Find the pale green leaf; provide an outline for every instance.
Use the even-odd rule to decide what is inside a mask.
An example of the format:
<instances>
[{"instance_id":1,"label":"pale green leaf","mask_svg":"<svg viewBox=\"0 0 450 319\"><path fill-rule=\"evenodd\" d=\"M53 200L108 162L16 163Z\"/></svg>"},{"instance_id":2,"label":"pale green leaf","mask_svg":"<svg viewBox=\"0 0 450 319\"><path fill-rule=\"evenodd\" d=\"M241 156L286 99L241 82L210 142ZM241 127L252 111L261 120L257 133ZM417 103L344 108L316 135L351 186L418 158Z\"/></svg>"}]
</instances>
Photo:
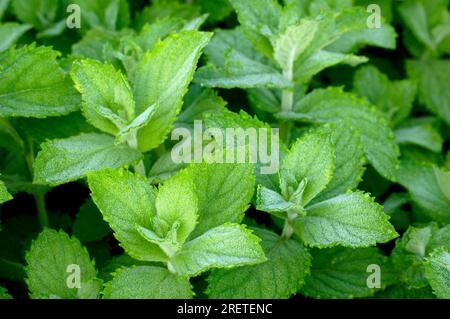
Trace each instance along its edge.
<instances>
[{"instance_id":1,"label":"pale green leaf","mask_svg":"<svg viewBox=\"0 0 450 319\"><path fill-rule=\"evenodd\" d=\"M117 271L112 280L106 284L103 294L103 299L190 299L193 295L190 284L188 279L179 277L171 273L166 269L160 267L148 266L139 266L130 268L123 268Z\"/></svg>"},{"instance_id":2,"label":"pale green leaf","mask_svg":"<svg viewBox=\"0 0 450 319\"><path fill-rule=\"evenodd\" d=\"M450 299L450 288L449 284L450 280L450 253L447 251L441 249L434 252L428 257L425 263L425 274L429 281L434 293L440 298L445 299Z\"/></svg>"},{"instance_id":3,"label":"pale green leaf","mask_svg":"<svg viewBox=\"0 0 450 319\"><path fill-rule=\"evenodd\" d=\"M195 77L195 81L204 86L229 88L236 87L287 87L291 86L291 82L283 76L274 63L257 52L243 34L242 29L238 27L232 30L217 30L211 41L205 49L209 64L199 69Z\"/></svg>"},{"instance_id":4,"label":"pale green leaf","mask_svg":"<svg viewBox=\"0 0 450 319\"><path fill-rule=\"evenodd\" d=\"M61 298L65 299L86 298L97 298L101 288L101 281L96 278L97 272L91 260L87 251L75 237L70 238L65 232L48 229L44 229L32 244L30 249L26 255L27 266L26 271L27 277L26 281L30 293L30 297L37 299ZM71 288L68 284L73 282L70 279L70 275L76 275L72 267L74 265L79 267L81 288Z\"/></svg>"},{"instance_id":5,"label":"pale green leaf","mask_svg":"<svg viewBox=\"0 0 450 319\"><path fill-rule=\"evenodd\" d=\"M134 117L134 103L132 91L124 75L119 71L115 70L113 66L93 60L82 60L74 64L71 73L72 78L83 99L83 113L90 124L105 132L115 135L122 129L120 122L129 123Z\"/></svg>"},{"instance_id":6,"label":"pale green leaf","mask_svg":"<svg viewBox=\"0 0 450 319\"><path fill-rule=\"evenodd\" d=\"M140 114L157 101L159 105L149 125L142 128L138 133L139 150L144 151L150 150L161 144L171 129L171 125L175 120L175 116L181 111L182 99L193 76L201 51L207 44L211 36L210 34L196 31L185 31L178 34L172 34L163 41L158 43L151 52L147 52L138 64L133 82L133 87L136 104L136 114Z\"/></svg>"},{"instance_id":7,"label":"pale green leaf","mask_svg":"<svg viewBox=\"0 0 450 319\"><path fill-rule=\"evenodd\" d=\"M7 22L9 23L0 24L0 53L8 49L12 45L26 32L32 27L26 24L20 24L12 22Z\"/></svg>"},{"instance_id":8,"label":"pale green leaf","mask_svg":"<svg viewBox=\"0 0 450 319\"><path fill-rule=\"evenodd\" d=\"M205 163L201 164L194 164L189 167L187 171L194 184L196 195L198 199L198 224L191 236L192 239L210 229L228 222L233 223L240 223L244 217L244 213L248 208L253 195L254 187L253 166L250 164L236 164L226 163L208 164Z\"/></svg>"},{"instance_id":9,"label":"pale green leaf","mask_svg":"<svg viewBox=\"0 0 450 319\"><path fill-rule=\"evenodd\" d=\"M331 125L332 140L334 147L334 166L333 177L326 187L314 200L314 202L319 202L333 197L343 193L349 190L355 190L362 178L366 161L364 154L364 150L361 144L360 138L356 130L349 128L349 124L344 121L341 125Z\"/></svg>"},{"instance_id":10,"label":"pale green leaf","mask_svg":"<svg viewBox=\"0 0 450 319\"><path fill-rule=\"evenodd\" d=\"M334 167L334 148L332 143L331 134L325 130L308 133L300 137L285 157L281 167L281 180L286 181L288 186L294 187L294 190L303 179L307 179L307 183L301 200L303 207L307 204L318 194L324 189L331 180ZM291 182L290 177L291 176L296 179Z\"/></svg>"},{"instance_id":11,"label":"pale green leaf","mask_svg":"<svg viewBox=\"0 0 450 319\"><path fill-rule=\"evenodd\" d=\"M196 75L196 82L197 82L204 86L210 87L231 88L238 87L243 88L266 87L286 88L292 86L291 82L284 77L278 70L270 66L249 59L235 50L230 50L226 56L226 63L221 69L211 64L209 64L199 69L198 73Z\"/></svg>"},{"instance_id":12,"label":"pale green leaf","mask_svg":"<svg viewBox=\"0 0 450 319\"><path fill-rule=\"evenodd\" d=\"M89 133L91 134L83 134L65 139L48 141L41 145L41 149L36 158L34 165L35 173L34 178L34 182L40 184L58 185L79 179L85 176L87 172L98 171L105 168L118 168L132 163L138 160L142 157L141 153L131 148L124 144L114 145L114 138L103 134Z\"/></svg>"},{"instance_id":13,"label":"pale green leaf","mask_svg":"<svg viewBox=\"0 0 450 319\"><path fill-rule=\"evenodd\" d=\"M152 220L156 214L156 190L143 179L124 170L114 170L110 169L99 172L89 174L88 179L89 187L92 193L92 197L95 203L103 215L104 220L108 222L120 244L128 254L138 260L157 261L164 261L168 258L163 251L156 245L149 242L141 236L135 226L139 226L152 229Z\"/></svg>"},{"instance_id":14,"label":"pale green leaf","mask_svg":"<svg viewBox=\"0 0 450 319\"><path fill-rule=\"evenodd\" d=\"M321 71L327 68L343 63L351 66L355 66L368 61L368 58L361 56L354 55L350 54L346 54L324 50L320 50L308 57L300 63L298 63L295 69L295 75L294 77L296 81L302 83L306 83L311 80L312 77Z\"/></svg>"},{"instance_id":15,"label":"pale green leaf","mask_svg":"<svg viewBox=\"0 0 450 319\"><path fill-rule=\"evenodd\" d=\"M239 21L247 38L251 41L255 48L264 54L269 57L272 56L273 49L269 40L270 36L276 35L278 32L279 19L281 12L281 7L276 0L248 0L244 2L239 0L230 0L231 5L233 6L237 13Z\"/></svg>"},{"instance_id":16,"label":"pale green leaf","mask_svg":"<svg viewBox=\"0 0 450 319\"><path fill-rule=\"evenodd\" d=\"M185 243L180 251L170 260L168 265L178 273L185 276L195 276L211 268L229 268L246 265L259 263L266 260L264 253L259 243L260 239L242 225L227 223L226 224L216 227L189 242Z\"/></svg>"},{"instance_id":17,"label":"pale green leaf","mask_svg":"<svg viewBox=\"0 0 450 319\"><path fill-rule=\"evenodd\" d=\"M265 187L261 185L258 185L257 192L257 200L256 209L267 212L273 213L282 218L287 216L284 214L279 213L285 212L296 207L295 203L286 200L282 195L275 191Z\"/></svg>"},{"instance_id":18,"label":"pale green leaf","mask_svg":"<svg viewBox=\"0 0 450 319\"><path fill-rule=\"evenodd\" d=\"M69 77L66 77L64 73L60 68L56 59L60 54L48 47L35 47L35 45L30 45L17 49L12 48L0 54L0 115L9 117L13 116L34 117L43 118L49 116L57 116L64 115L77 110L80 105L80 96L73 87ZM24 73L29 75L24 77Z\"/></svg>"},{"instance_id":19,"label":"pale green leaf","mask_svg":"<svg viewBox=\"0 0 450 319\"><path fill-rule=\"evenodd\" d=\"M359 192L350 192L310 206L306 208L306 216L298 217L295 222L294 227L295 233L299 235L304 242L311 246L320 247L328 247L339 245L350 247L365 247L374 245L377 243L385 243L398 236L395 230L388 220L388 216L382 211L382 207L378 204L367 194Z\"/></svg>"},{"instance_id":20,"label":"pale green leaf","mask_svg":"<svg viewBox=\"0 0 450 319\"><path fill-rule=\"evenodd\" d=\"M273 41L274 51L274 57L286 75L293 77L292 76L294 64L297 59L311 43L314 37L318 27L318 21L304 19L297 25L288 27L282 34Z\"/></svg>"},{"instance_id":21,"label":"pale green leaf","mask_svg":"<svg viewBox=\"0 0 450 319\"><path fill-rule=\"evenodd\" d=\"M136 43L142 48L144 52L152 49L156 45L158 41L163 39L173 32L178 31L182 28L183 24L183 20L178 18L169 17L165 17L165 18L158 20L153 23L149 24L145 24L138 34L135 39Z\"/></svg>"},{"instance_id":22,"label":"pale green leaf","mask_svg":"<svg viewBox=\"0 0 450 319\"><path fill-rule=\"evenodd\" d=\"M150 106L143 112L133 120L132 119L131 123L121 128L119 132L117 133L117 137L116 142L118 143L126 141L132 141L138 133L140 129L144 127L149 124L152 118L158 107L158 104Z\"/></svg>"},{"instance_id":23,"label":"pale green leaf","mask_svg":"<svg viewBox=\"0 0 450 319\"><path fill-rule=\"evenodd\" d=\"M171 177L160 187L156 200L156 214L152 222L154 231L161 237L165 238L177 222L178 226L176 230L176 239L179 244L183 244L186 239L196 227L198 218L197 197L194 188L194 184L192 179L188 172L184 171L180 171L179 173Z\"/></svg>"},{"instance_id":24,"label":"pale green leaf","mask_svg":"<svg viewBox=\"0 0 450 319\"><path fill-rule=\"evenodd\" d=\"M368 160L381 175L390 180L394 179L395 173L398 163L398 148L394 141L394 136L386 121L380 113L363 99L359 99L352 94L344 92L339 88L330 88L326 89L317 89L295 104L294 110L301 121L322 122L327 122L336 123L341 126L344 120L354 128L360 136L362 145Z\"/></svg>"},{"instance_id":25,"label":"pale green leaf","mask_svg":"<svg viewBox=\"0 0 450 319\"><path fill-rule=\"evenodd\" d=\"M274 299L287 298L296 293L303 283L305 278L309 272L311 264L311 257L306 249L300 244L294 240L285 240L270 231L261 229L255 229L255 234L262 238L261 244L263 248L268 260L260 264L240 267L229 270L213 270L207 279L208 283L207 294L210 298L263 299Z\"/></svg>"}]
</instances>

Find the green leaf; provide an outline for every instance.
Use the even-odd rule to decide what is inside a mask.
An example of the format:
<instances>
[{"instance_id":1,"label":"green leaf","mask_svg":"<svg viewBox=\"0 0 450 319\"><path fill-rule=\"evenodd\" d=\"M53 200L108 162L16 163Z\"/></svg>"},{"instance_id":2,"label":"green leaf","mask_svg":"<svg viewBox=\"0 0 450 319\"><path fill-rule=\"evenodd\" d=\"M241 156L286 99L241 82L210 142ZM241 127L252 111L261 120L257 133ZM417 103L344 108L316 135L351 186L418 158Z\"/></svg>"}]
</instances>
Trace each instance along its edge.
<instances>
[{"instance_id":1,"label":"green leaf","mask_svg":"<svg viewBox=\"0 0 450 319\"><path fill-rule=\"evenodd\" d=\"M100 170L106 168L118 168L132 163L138 160L142 157L141 153L128 147L124 144L118 145L114 145L114 138L103 134L89 133L91 134L83 134L65 139L49 141L41 145L41 150L38 154L35 161L34 166L35 173L34 178L34 182L40 184L58 185L84 177L87 173Z\"/></svg>"},{"instance_id":2,"label":"green leaf","mask_svg":"<svg viewBox=\"0 0 450 319\"><path fill-rule=\"evenodd\" d=\"M198 198L198 223L190 238L194 238L208 230L227 222L234 223L240 223L244 217L244 213L248 208L253 195L254 187L253 166L250 164L229 164L225 163L209 164L204 163L200 164L193 164L187 170L188 174L191 178L194 184L196 197Z\"/></svg>"},{"instance_id":3,"label":"green leaf","mask_svg":"<svg viewBox=\"0 0 450 319\"><path fill-rule=\"evenodd\" d=\"M319 298L355 298L371 296L380 289L370 288L367 286L368 277L373 273L367 270L369 265L376 265L380 266L381 276L381 288L385 287L389 281L385 279L391 271L387 261L387 257L381 254L377 248L362 248L358 249L340 248L330 248L332 249L312 250L312 264L310 276L306 277L305 282L301 289L302 294L308 297Z\"/></svg>"},{"instance_id":4,"label":"green leaf","mask_svg":"<svg viewBox=\"0 0 450 319\"><path fill-rule=\"evenodd\" d=\"M207 44L211 36L210 34L196 31L186 31L178 34L172 34L163 41L158 43L151 52L147 52L138 64L133 82L134 95L136 103L136 114L141 114L151 105L158 102L159 106L154 114L150 124L141 129L138 135L139 149L144 152L152 149L161 144L169 132L177 114L181 111L182 99L193 76L201 51Z\"/></svg>"},{"instance_id":5,"label":"green leaf","mask_svg":"<svg viewBox=\"0 0 450 319\"><path fill-rule=\"evenodd\" d=\"M366 57L349 54L338 53L325 50L319 50L319 51L306 58L300 63L298 63L295 69L295 80L300 83L306 83L310 81L316 74L325 69L342 63L352 66L356 66L369 60Z\"/></svg>"},{"instance_id":6,"label":"green leaf","mask_svg":"<svg viewBox=\"0 0 450 319\"><path fill-rule=\"evenodd\" d=\"M273 50L269 40L270 36L278 34L279 17L281 13L281 7L275 0L249 0L244 2L237 0L230 0L231 5L233 6L237 13L239 21L247 38L251 41L255 48L267 56L271 58Z\"/></svg>"},{"instance_id":7,"label":"green leaf","mask_svg":"<svg viewBox=\"0 0 450 319\"><path fill-rule=\"evenodd\" d=\"M137 13L135 20L135 25L137 30L139 30L147 23L154 23L158 21L166 18L175 16L179 18L187 20L194 19L200 16L200 7L188 3L169 0L160 0L154 2L150 5L145 7L142 11Z\"/></svg>"},{"instance_id":8,"label":"green leaf","mask_svg":"<svg viewBox=\"0 0 450 319\"><path fill-rule=\"evenodd\" d=\"M152 229L152 220L156 213L156 190L143 179L131 173L124 170L115 170L109 169L103 171L89 174L88 179L89 187L92 193L92 197L95 203L103 215L104 220L108 222L120 244L130 256L138 260L155 261L166 261L167 257L163 251L156 245L149 242L141 236L135 226L139 226Z\"/></svg>"},{"instance_id":9,"label":"green leaf","mask_svg":"<svg viewBox=\"0 0 450 319\"><path fill-rule=\"evenodd\" d=\"M382 291L376 295L376 298L385 299L433 299L435 298L430 287L427 287L418 289L406 287L403 285L394 285L388 287L383 291Z\"/></svg>"},{"instance_id":10,"label":"green leaf","mask_svg":"<svg viewBox=\"0 0 450 319\"><path fill-rule=\"evenodd\" d=\"M360 137L358 133L355 129L349 128L351 125L345 121L340 125L331 125L332 141L334 148L334 169L332 178L324 190L315 197L313 202L316 203L336 196L344 193L349 190L355 190L362 178L366 159L364 155L364 150L361 144Z\"/></svg>"},{"instance_id":11,"label":"green leaf","mask_svg":"<svg viewBox=\"0 0 450 319\"><path fill-rule=\"evenodd\" d=\"M208 87L231 88L238 87L243 88L266 87L286 88L292 86L291 82L284 77L278 70L270 66L249 59L235 50L232 50L227 53L225 65L221 68L217 68L215 65L209 64L199 69L196 75L196 82Z\"/></svg>"},{"instance_id":12,"label":"green leaf","mask_svg":"<svg viewBox=\"0 0 450 319\"><path fill-rule=\"evenodd\" d=\"M441 118L448 124L450 124L450 93L446 85L450 80L450 61L444 60L407 60L406 65L408 76L418 82L418 87L419 101L427 107L428 109Z\"/></svg>"},{"instance_id":13,"label":"green leaf","mask_svg":"<svg viewBox=\"0 0 450 319\"><path fill-rule=\"evenodd\" d=\"M13 298L7 291L4 287L0 286L0 300L10 299L14 299Z\"/></svg>"},{"instance_id":14,"label":"green leaf","mask_svg":"<svg viewBox=\"0 0 450 319\"><path fill-rule=\"evenodd\" d=\"M448 199L450 200L450 168L445 171L442 169L434 168L434 172L439 186L441 190L447 198Z\"/></svg>"},{"instance_id":15,"label":"green leaf","mask_svg":"<svg viewBox=\"0 0 450 319\"><path fill-rule=\"evenodd\" d=\"M303 283L306 276L308 275L311 264L311 257L306 249L300 244L294 240L285 240L270 231L261 229L255 229L255 234L262 238L261 244L263 248L268 260L262 263L255 265L239 267L231 270L214 269L207 278L208 284L207 292L208 297L214 299L219 298L226 299L230 298L241 299L285 299L296 293Z\"/></svg>"},{"instance_id":16,"label":"green leaf","mask_svg":"<svg viewBox=\"0 0 450 319\"><path fill-rule=\"evenodd\" d=\"M200 120L203 118L203 114L207 112L208 113L221 112L226 111L225 107L226 103L214 90L210 89L203 89L198 86L191 86L188 92L185 97L184 105L184 109L179 115L175 124L175 126L181 126L186 127L193 124L195 120Z\"/></svg>"},{"instance_id":17,"label":"green leaf","mask_svg":"<svg viewBox=\"0 0 450 319\"><path fill-rule=\"evenodd\" d=\"M92 133L97 131L93 126L89 125L81 113L77 111L64 116L55 117L51 117L43 119L31 118L14 118L14 124L18 130L39 145L49 140L67 138L84 133ZM52 130L49 130L50 126Z\"/></svg>"},{"instance_id":18,"label":"green leaf","mask_svg":"<svg viewBox=\"0 0 450 319\"><path fill-rule=\"evenodd\" d=\"M334 155L331 134L324 130L309 133L300 137L288 153L284 159L280 171L282 181L286 181L288 185L296 189L298 184L304 179L308 179L302 198L302 207L307 204L318 194L324 189L331 180L334 167ZM290 176L296 179L291 182Z\"/></svg>"},{"instance_id":19,"label":"green leaf","mask_svg":"<svg viewBox=\"0 0 450 319\"><path fill-rule=\"evenodd\" d=\"M0 116L13 116L34 117L43 118L49 116L57 116L64 115L77 110L80 105L80 99L79 95L73 87L70 78L66 77L58 64L56 59L60 54L48 47L35 47L35 45L30 45L17 49L12 48L0 54ZM29 75L26 77L21 76L25 73Z\"/></svg>"},{"instance_id":20,"label":"green leaf","mask_svg":"<svg viewBox=\"0 0 450 319\"><path fill-rule=\"evenodd\" d=\"M226 18L230 15L233 10L228 0L217 0L213 2L206 0L194 0L194 3L198 3L203 10L201 11L209 14L208 20L212 22L217 22L222 20Z\"/></svg>"},{"instance_id":21,"label":"green leaf","mask_svg":"<svg viewBox=\"0 0 450 319\"><path fill-rule=\"evenodd\" d=\"M12 8L15 14L19 20L28 24L32 25L39 30L44 30L53 25L57 18L60 2L60 1L32 0L12 0Z\"/></svg>"},{"instance_id":22,"label":"green leaf","mask_svg":"<svg viewBox=\"0 0 450 319\"><path fill-rule=\"evenodd\" d=\"M376 67L369 65L361 68L355 73L354 84L355 90L360 96L365 97L391 120L394 125L407 118L412 108L418 86L412 81L407 80L397 81L390 81L387 76L380 72Z\"/></svg>"},{"instance_id":23,"label":"green leaf","mask_svg":"<svg viewBox=\"0 0 450 319\"><path fill-rule=\"evenodd\" d=\"M306 216L297 218L294 225L294 230L302 239L306 243L311 246L320 247L328 247L339 245L350 247L365 247L374 245L377 243L385 243L398 236L394 228L388 221L388 216L382 211L382 207L378 204L367 194L360 192L349 192L344 194L310 206L306 208Z\"/></svg>"},{"instance_id":24,"label":"green leaf","mask_svg":"<svg viewBox=\"0 0 450 319\"><path fill-rule=\"evenodd\" d=\"M71 73L72 78L77 88L82 96L83 102L82 111L89 123L102 131L115 135L121 130L125 123L128 123L134 119L134 103L132 91L125 77L120 71L116 71L113 66L93 60L83 60L74 64Z\"/></svg>"},{"instance_id":25,"label":"green leaf","mask_svg":"<svg viewBox=\"0 0 450 319\"><path fill-rule=\"evenodd\" d=\"M368 45L388 49L395 49L397 34L395 31L394 27L385 22L383 15L381 18L381 28L368 28L368 22L369 14L362 8L354 7L341 10L335 15L335 25L328 29L328 33L333 34L337 40L327 47L330 51L339 52L354 52L363 47Z\"/></svg>"},{"instance_id":26,"label":"green leaf","mask_svg":"<svg viewBox=\"0 0 450 319\"><path fill-rule=\"evenodd\" d=\"M339 88L330 88L326 89L317 89L295 104L294 110L301 121L311 121L336 123L341 126L344 120L354 128L360 136L362 145L368 160L382 176L390 180L394 179L395 173L398 163L398 148L394 142L394 136L383 117L373 106L369 104L363 99L359 99L352 94L344 92Z\"/></svg>"},{"instance_id":27,"label":"green leaf","mask_svg":"<svg viewBox=\"0 0 450 319\"><path fill-rule=\"evenodd\" d=\"M193 277L211 268L229 268L246 265L259 263L266 260L264 253L259 243L260 239L242 225L227 223L226 224L216 227L189 242L185 243L182 248L169 262L168 267L181 275Z\"/></svg>"},{"instance_id":28,"label":"green leaf","mask_svg":"<svg viewBox=\"0 0 450 319\"><path fill-rule=\"evenodd\" d=\"M140 129L144 127L149 124L152 118L158 107L158 105L151 105L143 112L138 116L129 124L121 128L121 129L117 134L117 138L116 142L118 143L133 140L138 133Z\"/></svg>"},{"instance_id":29,"label":"green leaf","mask_svg":"<svg viewBox=\"0 0 450 319\"><path fill-rule=\"evenodd\" d=\"M284 72L292 78L294 64L297 59L306 49L312 41L318 28L318 21L304 19L297 25L288 27L282 34L273 41L274 45L274 57Z\"/></svg>"},{"instance_id":30,"label":"green leaf","mask_svg":"<svg viewBox=\"0 0 450 319\"><path fill-rule=\"evenodd\" d=\"M427 12L420 2L421 1L409 1L401 4L398 8L400 14L402 19L407 27L422 44L426 45L430 48L434 48L433 40L428 28Z\"/></svg>"},{"instance_id":31,"label":"green leaf","mask_svg":"<svg viewBox=\"0 0 450 319\"><path fill-rule=\"evenodd\" d=\"M0 204L1 204L12 199L12 196L9 194L3 181L0 180Z\"/></svg>"},{"instance_id":32,"label":"green leaf","mask_svg":"<svg viewBox=\"0 0 450 319\"><path fill-rule=\"evenodd\" d=\"M417 288L422 288L428 286L428 281L425 274L424 262L424 258L428 256L430 252L436 249L448 249L450 246L450 240L449 235L445 233L450 229L446 227L439 229L436 223L431 223L423 227L416 227L410 226L404 234L401 239L396 241L396 245L391 254L392 263L398 271L400 280L404 282L408 287Z\"/></svg>"},{"instance_id":33,"label":"green leaf","mask_svg":"<svg viewBox=\"0 0 450 319\"><path fill-rule=\"evenodd\" d=\"M183 27L184 22L182 19L170 17L165 17L165 18L158 20L151 24L145 24L140 31L139 35L136 36L135 40L138 45L145 51L151 51L158 41L163 39L167 37L170 33L178 31Z\"/></svg>"},{"instance_id":34,"label":"green leaf","mask_svg":"<svg viewBox=\"0 0 450 319\"><path fill-rule=\"evenodd\" d=\"M60 298L66 299L83 298L97 298L101 288L102 282L96 278L97 273L94 264L91 260L87 251L75 237L70 238L65 232L48 229L44 229L33 243L29 251L26 255L27 266L26 271L27 277L26 281L30 293L30 297L35 299ZM74 265L79 266L81 287L79 288L71 288L69 284L73 282L69 279L71 274L76 275L73 269L69 268Z\"/></svg>"},{"instance_id":35,"label":"green leaf","mask_svg":"<svg viewBox=\"0 0 450 319\"><path fill-rule=\"evenodd\" d=\"M265 187L261 185L258 185L257 194L257 200L256 209L267 212L273 213L281 218L285 218L286 216L285 212L296 207L296 204L290 201L287 201L282 195L275 191Z\"/></svg>"},{"instance_id":36,"label":"green leaf","mask_svg":"<svg viewBox=\"0 0 450 319\"><path fill-rule=\"evenodd\" d=\"M73 56L83 59L87 58L112 63L115 59L109 55L109 50L120 50L121 39L132 34L129 30L123 30L119 32L95 28L89 30L79 42L72 45L72 52Z\"/></svg>"},{"instance_id":37,"label":"green leaf","mask_svg":"<svg viewBox=\"0 0 450 319\"><path fill-rule=\"evenodd\" d=\"M436 177L435 170L439 170L436 166L430 163L422 163L410 161L403 161L397 173L397 177L400 184L406 188L410 193L413 201L417 203L420 207L424 209L427 215L436 220L446 223L450 222L450 199L446 197L444 192L441 188Z\"/></svg>"},{"instance_id":38,"label":"green leaf","mask_svg":"<svg viewBox=\"0 0 450 319\"><path fill-rule=\"evenodd\" d=\"M432 287L434 292L438 298L446 299L450 299L450 288L448 283L450 282L450 253L447 251L441 249L434 252L428 257L425 263L425 272L428 279Z\"/></svg>"},{"instance_id":39,"label":"green leaf","mask_svg":"<svg viewBox=\"0 0 450 319\"><path fill-rule=\"evenodd\" d=\"M156 200L156 214L153 220L153 228L158 235L163 238L167 236L174 226L174 224L178 224L176 231L176 239L177 243L182 244L195 228L198 220L197 205L197 199L193 181L187 171L182 171L171 177L160 187Z\"/></svg>"},{"instance_id":40,"label":"green leaf","mask_svg":"<svg viewBox=\"0 0 450 319\"><path fill-rule=\"evenodd\" d=\"M421 119L419 118L408 120L399 125L394 132L395 136L395 139L398 144L411 144L420 146L434 152L440 153L442 150L443 140L438 130L425 118Z\"/></svg>"},{"instance_id":41,"label":"green leaf","mask_svg":"<svg viewBox=\"0 0 450 319\"><path fill-rule=\"evenodd\" d=\"M0 0L0 21L1 21L5 13L8 8L10 1L11 0Z\"/></svg>"},{"instance_id":42,"label":"green leaf","mask_svg":"<svg viewBox=\"0 0 450 319\"><path fill-rule=\"evenodd\" d=\"M26 32L32 27L26 24L20 24L12 22L7 22L9 23L0 24L0 52L7 50L11 46Z\"/></svg>"},{"instance_id":43,"label":"green leaf","mask_svg":"<svg viewBox=\"0 0 450 319\"><path fill-rule=\"evenodd\" d=\"M188 279L179 277L171 273L166 269L160 267L148 266L136 266L138 267L126 268L118 270L111 281L107 283L103 295L103 299L190 299L194 294Z\"/></svg>"},{"instance_id":44,"label":"green leaf","mask_svg":"<svg viewBox=\"0 0 450 319\"><path fill-rule=\"evenodd\" d=\"M201 68L196 72L195 81L204 86L228 88L239 87L247 88L256 87L277 87L284 88L293 85L280 72L275 64L255 51L251 43L247 40L243 34L242 29L238 27L232 30L218 30L205 50L209 64Z\"/></svg>"},{"instance_id":45,"label":"green leaf","mask_svg":"<svg viewBox=\"0 0 450 319\"><path fill-rule=\"evenodd\" d=\"M103 219L102 215L98 209L95 205L92 200L88 200L85 204L82 205L76 217L75 221L73 225L73 235L77 237L80 241L85 242L91 242L100 240L109 234L111 230L109 226Z\"/></svg>"},{"instance_id":46,"label":"green leaf","mask_svg":"<svg viewBox=\"0 0 450 319\"><path fill-rule=\"evenodd\" d=\"M120 30L128 26L130 22L130 12L129 3L124 0L74 0L72 3L79 5L81 9L81 17L82 19L81 24L91 27L101 27L110 30Z\"/></svg>"}]
</instances>

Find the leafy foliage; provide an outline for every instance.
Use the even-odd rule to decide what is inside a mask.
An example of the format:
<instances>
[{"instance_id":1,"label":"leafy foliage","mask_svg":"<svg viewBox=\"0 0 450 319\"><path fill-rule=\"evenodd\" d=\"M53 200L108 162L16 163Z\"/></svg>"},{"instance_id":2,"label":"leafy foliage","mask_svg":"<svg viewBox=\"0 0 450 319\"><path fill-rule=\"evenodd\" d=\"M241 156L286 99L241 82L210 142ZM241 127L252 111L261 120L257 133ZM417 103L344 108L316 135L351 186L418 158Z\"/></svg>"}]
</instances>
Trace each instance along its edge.
<instances>
[{"instance_id":1,"label":"leafy foliage","mask_svg":"<svg viewBox=\"0 0 450 319\"><path fill-rule=\"evenodd\" d=\"M77 299L230 298L236 299L309 297L314 298L386 298L393 299L450 298L450 94L448 88L450 70L450 14L447 0L426 1L310 0L158 0L150 1L105 0L0 0L0 299L49 298Z\"/></svg>"}]
</instances>

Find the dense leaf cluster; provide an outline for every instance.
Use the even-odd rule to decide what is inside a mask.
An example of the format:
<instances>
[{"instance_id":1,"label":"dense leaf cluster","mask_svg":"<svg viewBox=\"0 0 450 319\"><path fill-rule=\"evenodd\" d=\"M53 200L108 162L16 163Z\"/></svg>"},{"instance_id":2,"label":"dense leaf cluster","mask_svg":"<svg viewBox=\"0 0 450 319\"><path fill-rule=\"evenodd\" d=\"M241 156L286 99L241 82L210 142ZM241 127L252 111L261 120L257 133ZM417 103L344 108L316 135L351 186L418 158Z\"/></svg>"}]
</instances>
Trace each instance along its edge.
<instances>
[{"instance_id":1,"label":"dense leaf cluster","mask_svg":"<svg viewBox=\"0 0 450 319\"><path fill-rule=\"evenodd\" d=\"M190 0L138 0L0 0L0 298L288 298L295 296L318 298L450 298L450 63L450 13L448 0L373 1L361 0ZM208 160L180 164L173 160L170 133L175 127L192 131L199 120L208 128L280 129L278 171L264 175L259 168L263 163L215 163ZM77 199L59 207L57 197ZM68 24L79 19L79 29ZM379 10L366 10L374 2Z\"/></svg>"}]
</instances>

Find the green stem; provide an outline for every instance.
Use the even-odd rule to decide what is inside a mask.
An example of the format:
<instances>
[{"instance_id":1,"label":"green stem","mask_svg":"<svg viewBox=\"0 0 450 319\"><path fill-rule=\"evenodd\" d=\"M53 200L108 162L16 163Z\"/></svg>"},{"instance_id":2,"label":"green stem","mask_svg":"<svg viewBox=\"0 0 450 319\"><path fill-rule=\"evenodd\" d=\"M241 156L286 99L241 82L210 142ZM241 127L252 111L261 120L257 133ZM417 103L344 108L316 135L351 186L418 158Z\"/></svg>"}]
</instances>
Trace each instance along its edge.
<instances>
[{"instance_id":1,"label":"green stem","mask_svg":"<svg viewBox=\"0 0 450 319\"><path fill-rule=\"evenodd\" d=\"M293 226L294 222L298 215L297 212L293 211L294 210L289 210L287 213L288 216L286 217L284 227L282 231L281 237L286 240L290 239L294 232Z\"/></svg>"},{"instance_id":2,"label":"green stem","mask_svg":"<svg viewBox=\"0 0 450 319\"><path fill-rule=\"evenodd\" d=\"M38 191L33 194L35 200L38 213L38 218L40 223L42 227L49 227L49 221L48 214L46 209L45 200L45 192L41 191Z\"/></svg>"},{"instance_id":3,"label":"green stem","mask_svg":"<svg viewBox=\"0 0 450 319\"><path fill-rule=\"evenodd\" d=\"M143 160L140 160L138 163L133 166L134 168L135 173L136 173L145 178L146 178L146 171L145 166Z\"/></svg>"},{"instance_id":4,"label":"green stem","mask_svg":"<svg viewBox=\"0 0 450 319\"><path fill-rule=\"evenodd\" d=\"M41 227L49 227L49 222L48 213L46 208L45 201L46 190L34 190L32 194L34 198L38 214L38 217ZM33 179L34 173L34 161L35 159L33 147L33 143L31 139L27 141L29 147L28 152L25 157L30 175L31 179Z\"/></svg>"},{"instance_id":5,"label":"green stem","mask_svg":"<svg viewBox=\"0 0 450 319\"><path fill-rule=\"evenodd\" d=\"M293 95L294 97L293 91L289 90L283 90L282 92L282 96L281 111L284 112L291 112L293 107ZM280 129L280 135L283 141L287 144L289 143L289 139L292 127L292 122L288 121L287 121L283 123L282 122Z\"/></svg>"},{"instance_id":6,"label":"green stem","mask_svg":"<svg viewBox=\"0 0 450 319\"><path fill-rule=\"evenodd\" d=\"M145 178L147 177L146 175L146 171L144 163L142 159L139 162L134 165L133 166L135 173ZM138 141L136 132L135 132L128 138L127 142L130 147L134 149L139 150L138 145Z\"/></svg>"}]
</instances>

